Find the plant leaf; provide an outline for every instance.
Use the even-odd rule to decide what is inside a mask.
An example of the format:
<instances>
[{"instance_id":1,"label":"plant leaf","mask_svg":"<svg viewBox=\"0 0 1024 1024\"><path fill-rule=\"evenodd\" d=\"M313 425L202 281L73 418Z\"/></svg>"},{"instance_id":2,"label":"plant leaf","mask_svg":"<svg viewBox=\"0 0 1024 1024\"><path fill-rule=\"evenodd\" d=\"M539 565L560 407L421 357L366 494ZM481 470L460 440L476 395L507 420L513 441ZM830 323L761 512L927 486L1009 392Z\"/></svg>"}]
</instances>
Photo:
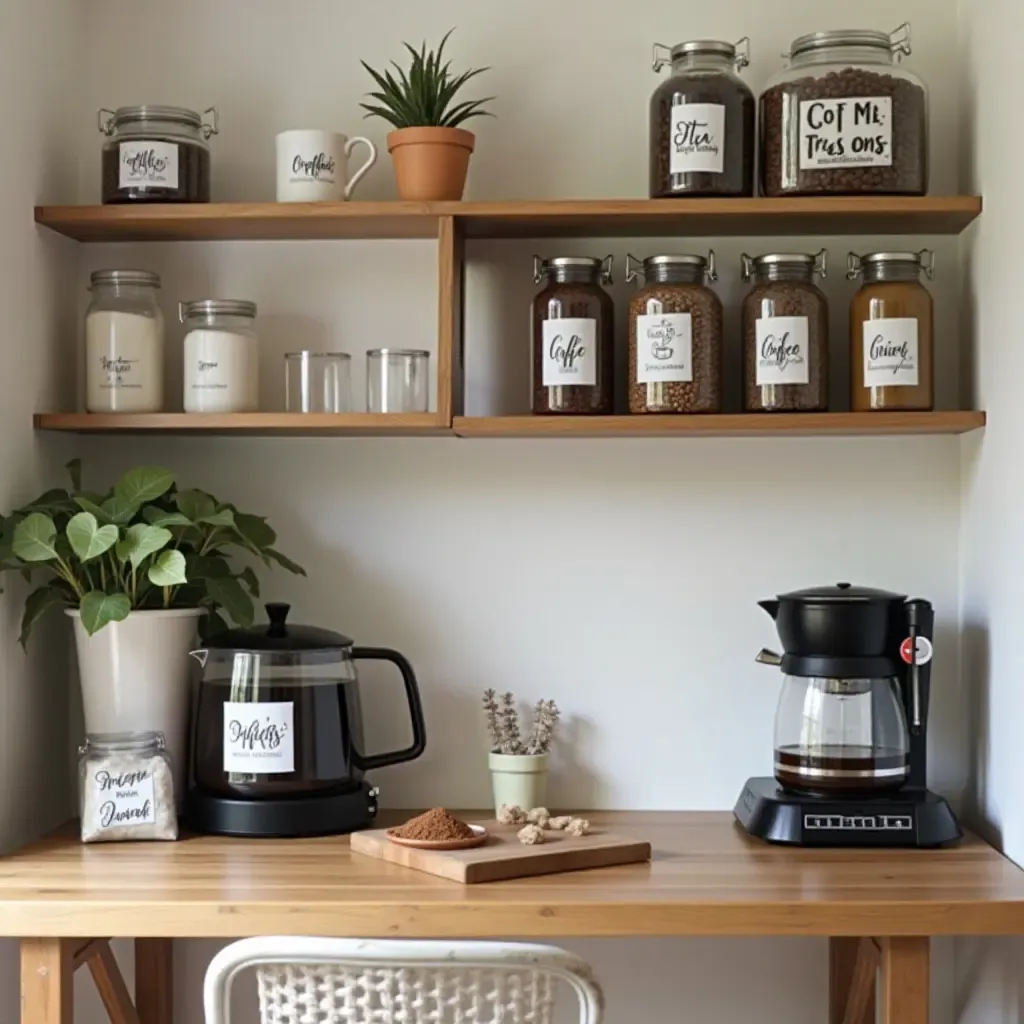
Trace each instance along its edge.
<instances>
[{"instance_id":1,"label":"plant leaf","mask_svg":"<svg viewBox=\"0 0 1024 1024\"><path fill-rule=\"evenodd\" d=\"M72 487L75 491L80 491L82 487L81 459L75 458L65 464L65 468L69 475L71 481Z\"/></svg>"},{"instance_id":2,"label":"plant leaf","mask_svg":"<svg viewBox=\"0 0 1024 1024\"><path fill-rule=\"evenodd\" d=\"M232 527L235 523L235 516L231 509L224 507L209 515L204 515L196 521L201 523L217 527Z\"/></svg>"},{"instance_id":3,"label":"plant leaf","mask_svg":"<svg viewBox=\"0 0 1024 1024\"><path fill-rule=\"evenodd\" d=\"M74 508L73 500L67 491L58 488L48 490L27 505L17 510L17 514L27 514L34 511L58 515Z\"/></svg>"},{"instance_id":4,"label":"plant leaf","mask_svg":"<svg viewBox=\"0 0 1024 1024\"><path fill-rule=\"evenodd\" d=\"M57 552L55 544L57 531L53 520L47 515L36 512L30 514L15 527L13 541L13 552L20 559L27 562L41 562L56 558Z\"/></svg>"},{"instance_id":5,"label":"plant leaf","mask_svg":"<svg viewBox=\"0 0 1024 1024\"><path fill-rule=\"evenodd\" d=\"M162 587L181 585L187 583L185 556L178 550L165 550L159 554L153 564L149 567L147 575L149 579L155 586Z\"/></svg>"},{"instance_id":6,"label":"plant leaf","mask_svg":"<svg viewBox=\"0 0 1024 1024\"><path fill-rule=\"evenodd\" d=\"M80 611L83 625L90 637L111 621L123 621L131 612L131 601L125 593L107 594L101 591L91 591L82 598Z\"/></svg>"},{"instance_id":7,"label":"plant leaf","mask_svg":"<svg viewBox=\"0 0 1024 1024\"><path fill-rule=\"evenodd\" d=\"M264 553L269 558L288 571L301 576L307 576L306 571L299 565L280 552L272 548L267 548Z\"/></svg>"},{"instance_id":8,"label":"plant leaf","mask_svg":"<svg viewBox=\"0 0 1024 1024\"><path fill-rule=\"evenodd\" d=\"M258 577L252 567L245 567L237 577L240 581L246 585L252 597L259 598L260 594L260 589Z\"/></svg>"},{"instance_id":9,"label":"plant leaf","mask_svg":"<svg viewBox=\"0 0 1024 1024\"><path fill-rule=\"evenodd\" d=\"M121 562L129 561L137 572L146 558L165 547L173 538L171 531L159 526L143 524L133 524L126 532L126 536L117 544L116 555Z\"/></svg>"},{"instance_id":10,"label":"plant leaf","mask_svg":"<svg viewBox=\"0 0 1024 1024\"><path fill-rule=\"evenodd\" d=\"M236 579L228 577L223 579L209 579L206 584L208 594L218 605L222 606L232 620L244 627L252 626L254 618L254 606L251 599Z\"/></svg>"},{"instance_id":11,"label":"plant leaf","mask_svg":"<svg viewBox=\"0 0 1024 1024\"><path fill-rule=\"evenodd\" d=\"M155 500L167 492L174 485L174 476L170 471L159 467L136 467L124 474L114 487L114 495L120 498L127 504L138 506Z\"/></svg>"},{"instance_id":12,"label":"plant leaf","mask_svg":"<svg viewBox=\"0 0 1024 1024\"><path fill-rule=\"evenodd\" d=\"M216 504L210 496L199 490L185 490L177 493L174 498L177 509L193 523L198 521L205 516L212 515L216 510Z\"/></svg>"},{"instance_id":13,"label":"plant leaf","mask_svg":"<svg viewBox=\"0 0 1024 1024\"><path fill-rule=\"evenodd\" d=\"M215 556L207 556L193 555L186 559L186 572L189 580L206 580L218 578L227 578L232 575L230 567L226 559Z\"/></svg>"},{"instance_id":14,"label":"plant leaf","mask_svg":"<svg viewBox=\"0 0 1024 1024\"><path fill-rule=\"evenodd\" d=\"M119 527L110 523L100 527L95 516L89 512L83 511L78 513L69 520L65 532L72 549L83 564L104 553L117 542L119 535Z\"/></svg>"},{"instance_id":15,"label":"plant leaf","mask_svg":"<svg viewBox=\"0 0 1024 1024\"><path fill-rule=\"evenodd\" d=\"M191 520L181 512L165 510L157 506L150 505L143 508L142 513L144 518L150 525L159 527L180 526L192 526Z\"/></svg>"},{"instance_id":16,"label":"plant leaf","mask_svg":"<svg viewBox=\"0 0 1024 1024\"><path fill-rule=\"evenodd\" d=\"M116 493L102 503L101 509L109 520L116 525L127 525L138 513L139 505L127 501Z\"/></svg>"},{"instance_id":17,"label":"plant leaf","mask_svg":"<svg viewBox=\"0 0 1024 1024\"><path fill-rule=\"evenodd\" d=\"M262 554L264 550L272 546L277 538L275 531L269 526L264 518L244 513L235 515L234 530L256 554Z\"/></svg>"},{"instance_id":18,"label":"plant leaf","mask_svg":"<svg viewBox=\"0 0 1024 1024\"><path fill-rule=\"evenodd\" d=\"M210 611L200 619L199 628L200 637L204 642L220 633L227 631L229 625L217 611Z\"/></svg>"},{"instance_id":19,"label":"plant leaf","mask_svg":"<svg viewBox=\"0 0 1024 1024\"><path fill-rule=\"evenodd\" d=\"M19 638L20 645L25 649L32 630L41 617L52 607L65 604L64 597L60 591L49 585L44 585L32 592L26 600L21 623L21 630Z\"/></svg>"},{"instance_id":20,"label":"plant leaf","mask_svg":"<svg viewBox=\"0 0 1024 1024\"><path fill-rule=\"evenodd\" d=\"M89 498L77 494L74 499L77 506L84 511L91 513L100 522L104 524L109 524L114 522L112 516L102 507Z\"/></svg>"}]
</instances>

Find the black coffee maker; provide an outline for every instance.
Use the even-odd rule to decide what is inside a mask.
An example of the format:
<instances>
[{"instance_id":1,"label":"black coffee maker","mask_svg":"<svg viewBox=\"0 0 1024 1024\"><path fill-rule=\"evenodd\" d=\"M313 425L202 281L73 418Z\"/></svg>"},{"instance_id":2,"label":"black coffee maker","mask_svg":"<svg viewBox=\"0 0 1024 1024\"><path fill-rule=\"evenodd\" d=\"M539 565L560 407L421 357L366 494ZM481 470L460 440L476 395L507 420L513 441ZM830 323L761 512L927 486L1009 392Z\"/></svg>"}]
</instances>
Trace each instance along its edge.
<instances>
[{"instance_id":1,"label":"black coffee maker","mask_svg":"<svg viewBox=\"0 0 1024 1024\"><path fill-rule=\"evenodd\" d=\"M823 846L940 846L960 839L961 831L947 801L926 789L927 730L934 612L929 602L885 591L842 583L784 594L759 603L775 620L785 654L763 650L756 660L782 668L784 681L775 721L774 778L749 779L733 811L748 833L771 842Z\"/></svg>"}]
</instances>

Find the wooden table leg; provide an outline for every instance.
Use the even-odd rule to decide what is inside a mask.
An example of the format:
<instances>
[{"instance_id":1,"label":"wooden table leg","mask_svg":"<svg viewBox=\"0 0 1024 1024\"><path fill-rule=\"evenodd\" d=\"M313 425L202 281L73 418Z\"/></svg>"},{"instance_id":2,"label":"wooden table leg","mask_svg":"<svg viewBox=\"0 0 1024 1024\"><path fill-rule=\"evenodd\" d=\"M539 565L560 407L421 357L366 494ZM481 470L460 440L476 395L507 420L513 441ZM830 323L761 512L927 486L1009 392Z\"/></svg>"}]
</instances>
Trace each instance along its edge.
<instances>
[{"instance_id":1,"label":"wooden table leg","mask_svg":"<svg viewBox=\"0 0 1024 1024\"><path fill-rule=\"evenodd\" d=\"M930 938L917 936L880 939L881 953L882 995L881 1000L881 1024L928 1024L929 1014L929 993L930 975L929 970Z\"/></svg>"},{"instance_id":2,"label":"wooden table leg","mask_svg":"<svg viewBox=\"0 0 1024 1024\"><path fill-rule=\"evenodd\" d=\"M55 938L22 938L21 943L21 1024L73 1024L73 978L74 970L72 945L66 940Z\"/></svg>"},{"instance_id":3,"label":"wooden table leg","mask_svg":"<svg viewBox=\"0 0 1024 1024\"><path fill-rule=\"evenodd\" d=\"M135 1002L141 1024L172 1024L173 1012L173 996L172 987L173 947L171 938L135 939Z\"/></svg>"},{"instance_id":4,"label":"wooden table leg","mask_svg":"<svg viewBox=\"0 0 1024 1024\"><path fill-rule=\"evenodd\" d=\"M861 938L833 937L829 941L829 1024L875 1024L876 977L880 954L879 948L872 938Z\"/></svg>"}]
</instances>

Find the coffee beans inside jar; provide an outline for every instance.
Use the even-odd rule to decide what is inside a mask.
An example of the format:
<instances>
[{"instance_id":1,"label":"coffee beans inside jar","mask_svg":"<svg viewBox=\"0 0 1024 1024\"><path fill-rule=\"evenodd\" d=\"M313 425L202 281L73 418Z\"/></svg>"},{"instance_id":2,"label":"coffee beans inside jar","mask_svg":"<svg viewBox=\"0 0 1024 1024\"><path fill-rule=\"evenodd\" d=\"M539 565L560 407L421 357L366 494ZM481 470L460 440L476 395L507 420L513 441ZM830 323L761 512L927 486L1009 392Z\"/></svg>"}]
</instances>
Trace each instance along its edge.
<instances>
[{"instance_id":1,"label":"coffee beans inside jar","mask_svg":"<svg viewBox=\"0 0 1024 1024\"><path fill-rule=\"evenodd\" d=\"M612 414L614 400L614 311L612 299L601 285L611 281L612 258L560 257L545 260L534 256L534 281L545 284L532 303L533 379L532 411L536 414Z\"/></svg>"},{"instance_id":2,"label":"coffee beans inside jar","mask_svg":"<svg viewBox=\"0 0 1024 1024\"><path fill-rule=\"evenodd\" d=\"M755 104L753 94L737 73L750 62L745 39L736 44L715 40L697 40L678 44L670 49L659 44L654 47L654 69L657 73L666 64L671 62L672 74L653 94L650 106L650 197L733 195L751 196L754 188Z\"/></svg>"},{"instance_id":3,"label":"coffee beans inside jar","mask_svg":"<svg viewBox=\"0 0 1024 1024\"><path fill-rule=\"evenodd\" d=\"M705 258L698 255L664 255L645 258L639 271L631 264L640 262L627 255L626 281L643 276L645 286L631 298L629 306L629 409L631 413L712 413L721 411L722 385L722 305L717 296L704 282L717 280L713 251Z\"/></svg>"},{"instance_id":4,"label":"coffee beans inside jar","mask_svg":"<svg viewBox=\"0 0 1024 1024\"><path fill-rule=\"evenodd\" d=\"M791 194L926 194L928 183L928 135L926 90L921 80L904 68L894 66L894 59L911 52L909 24L891 34L867 30L822 32L797 38L792 44L789 67L772 79L760 100L762 190L767 197Z\"/></svg>"},{"instance_id":5,"label":"coffee beans inside jar","mask_svg":"<svg viewBox=\"0 0 1024 1024\"><path fill-rule=\"evenodd\" d=\"M816 255L792 253L771 253L752 258L743 254L743 279L755 282L742 304L744 383L744 406L747 411L825 411L828 406L829 360L827 299L813 282L814 273L825 276L827 255L823 249Z\"/></svg>"}]
</instances>

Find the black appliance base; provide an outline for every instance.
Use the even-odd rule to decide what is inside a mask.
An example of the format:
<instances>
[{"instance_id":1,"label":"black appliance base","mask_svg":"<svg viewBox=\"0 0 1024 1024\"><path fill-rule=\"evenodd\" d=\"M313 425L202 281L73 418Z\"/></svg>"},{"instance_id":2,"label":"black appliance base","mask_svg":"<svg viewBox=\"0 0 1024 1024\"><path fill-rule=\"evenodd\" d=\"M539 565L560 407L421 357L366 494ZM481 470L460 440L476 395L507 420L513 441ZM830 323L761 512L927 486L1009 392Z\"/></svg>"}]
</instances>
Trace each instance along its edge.
<instances>
[{"instance_id":1,"label":"black appliance base","mask_svg":"<svg viewBox=\"0 0 1024 1024\"><path fill-rule=\"evenodd\" d=\"M885 795L862 797L818 797L794 793L780 787L774 778L751 778L747 783L734 809L734 816L750 835L775 843L809 846L857 847L937 847L955 842L963 836L953 812L943 798L927 790L906 787Z\"/></svg>"},{"instance_id":2,"label":"black appliance base","mask_svg":"<svg viewBox=\"0 0 1024 1024\"><path fill-rule=\"evenodd\" d=\"M364 782L359 789L349 793L289 799L259 800L245 800L212 796L197 789L190 791L186 798L185 819L190 828L204 833L256 838L294 838L345 834L368 827L377 814L377 789Z\"/></svg>"}]
</instances>

